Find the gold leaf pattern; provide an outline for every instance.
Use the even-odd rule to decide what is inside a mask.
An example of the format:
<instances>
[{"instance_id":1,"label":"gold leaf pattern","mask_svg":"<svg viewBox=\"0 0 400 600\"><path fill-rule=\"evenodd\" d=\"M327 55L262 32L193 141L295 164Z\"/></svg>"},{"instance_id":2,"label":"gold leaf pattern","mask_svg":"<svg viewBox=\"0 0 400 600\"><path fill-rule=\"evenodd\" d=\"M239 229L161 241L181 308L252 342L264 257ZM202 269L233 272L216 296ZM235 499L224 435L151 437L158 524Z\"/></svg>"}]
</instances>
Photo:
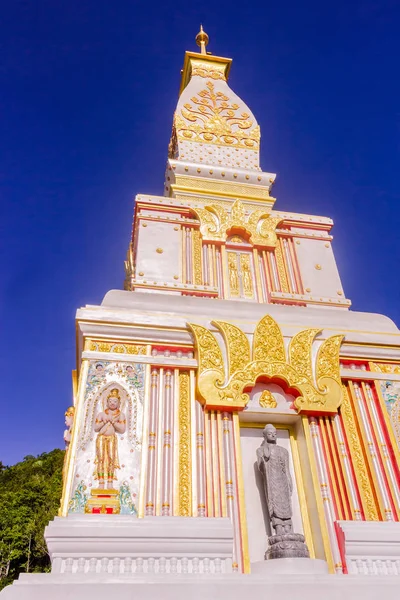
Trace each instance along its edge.
<instances>
[{"instance_id":1,"label":"gold leaf pattern","mask_svg":"<svg viewBox=\"0 0 400 600\"><path fill-rule=\"evenodd\" d=\"M191 103L187 102L181 109L181 115L174 115L174 125L178 139L247 148L255 150L259 148L260 134L259 126L253 128L253 122L249 119L250 115L245 112L241 112L238 104L230 102L230 98L221 91L216 91L213 81L208 81L205 88L191 98Z\"/></svg>"},{"instance_id":2,"label":"gold leaf pattern","mask_svg":"<svg viewBox=\"0 0 400 600\"><path fill-rule=\"evenodd\" d=\"M370 362L369 365L371 371L380 373L391 374L400 374L400 365L392 364L387 364Z\"/></svg>"},{"instance_id":3,"label":"gold leaf pattern","mask_svg":"<svg viewBox=\"0 0 400 600\"><path fill-rule=\"evenodd\" d=\"M286 355L283 337L279 326L271 316L267 315L257 324L254 334L253 341L253 359L257 361L260 360L277 361L285 363L286 361Z\"/></svg>"},{"instance_id":4,"label":"gold leaf pattern","mask_svg":"<svg viewBox=\"0 0 400 600\"><path fill-rule=\"evenodd\" d=\"M342 341L345 337L342 335L337 335L329 338L323 342L318 351L316 365L316 376L318 380L323 377L331 377L341 383L339 367L339 353Z\"/></svg>"},{"instance_id":5,"label":"gold leaf pattern","mask_svg":"<svg viewBox=\"0 0 400 600\"><path fill-rule=\"evenodd\" d=\"M221 321L213 321L212 324L216 326L222 333L228 350L228 361L229 377L237 371L244 368L250 360L250 346L247 337L241 329L230 323Z\"/></svg>"},{"instance_id":6,"label":"gold leaf pattern","mask_svg":"<svg viewBox=\"0 0 400 600\"><path fill-rule=\"evenodd\" d=\"M298 391L294 404L297 411L309 414L335 414L342 401L342 391L339 362L339 349L342 336L334 336L325 341L320 356L320 366L317 370L317 386L310 376L310 364L302 358L301 362L308 373L302 371L299 362L296 368L287 361L282 332L272 316L266 315L256 326L253 339L253 359L246 362L242 360L242 366L234 372L234 368L239 364L234 362L235 367L229 367L229 380L225 382L225 373L221 351L213 334L201 326L188 324L195 334L196 346L199 357L199 368L197 382L199 396L207 408L221 410L242 410L247 404L250 396L243 390L253 387L259 378L282 380L291 388ZM311 333L310 329L303 337L298 336L292 348L301 348L300 341L308 340L311 354ZM235 360L238 354L238 345L232 355L225 335L224 337L229 359L233 356ZM235 338L240 339L240 335L235 330Z\"/></svg>"},{"instance_id":7,"label":"gold leaf pattern","mask_svg":"<svg viewBox=\"0 0 400 600\"><path fill-rule=\"evenodd\" d=\"M223 359L221 350L214 336L209 330L202 326L194 324L189 324L189 326L193 332L195 337L198 356L199 368L199 374L206 370L213 369L220 371L225 379L225 373Z\"/></svg>"},{"instance_id":8,"label":"gold leaf pattern","mask_svg":"<svg viewBox=\"0 0 400 600\"><path fill-rule=\"evenodd\" d=\"M321 330L316 328L310 328L296 334L292 339L289 346L289 355L290 363L297 371L301 375L305 375L309 380L313 381L312 362L312 343L315 337Z\"/></svg>"}]
</instances>

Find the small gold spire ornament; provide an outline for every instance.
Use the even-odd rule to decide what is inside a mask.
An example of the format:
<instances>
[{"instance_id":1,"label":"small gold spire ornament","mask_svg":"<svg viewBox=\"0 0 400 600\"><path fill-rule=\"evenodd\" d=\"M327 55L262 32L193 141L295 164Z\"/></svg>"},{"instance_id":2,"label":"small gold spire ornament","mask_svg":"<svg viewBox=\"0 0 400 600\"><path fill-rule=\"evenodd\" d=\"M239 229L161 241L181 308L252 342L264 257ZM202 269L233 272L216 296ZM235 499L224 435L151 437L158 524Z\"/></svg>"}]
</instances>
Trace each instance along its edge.
<instances>
[{"instance_id":1,"label":"small gold spire ornament","mask_svg":"<svg viewBox=\"0 0 400 600\"><path fill-rule=\"evenodd\" d=\"M206 46L207 46L209 41L209 37L204 31L202 25L200 25L200 30L195 39L196 40L196 44L200 47L200 50L201 54L207 54L206 50Z\"/></svg>"}]
</instances>

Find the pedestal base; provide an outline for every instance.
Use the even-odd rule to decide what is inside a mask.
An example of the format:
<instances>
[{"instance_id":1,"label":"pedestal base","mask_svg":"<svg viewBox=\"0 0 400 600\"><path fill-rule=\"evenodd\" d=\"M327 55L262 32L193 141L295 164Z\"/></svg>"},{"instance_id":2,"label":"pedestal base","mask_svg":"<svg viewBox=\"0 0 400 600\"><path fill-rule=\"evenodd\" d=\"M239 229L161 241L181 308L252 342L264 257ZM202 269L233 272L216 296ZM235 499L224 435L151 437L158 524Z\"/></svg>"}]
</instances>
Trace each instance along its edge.
<instances>
[{"instance_id":1,"label":"pedestal base","mask_svg":"<svg viewBox=\"0 0 400 600\"><path fill-rule=\"evenodd\" d=\"M314 575L328 574L328 567L326 561L318 559L302 558L280 558L273 560L267 560L256 562L251 564L251 570L252 574L262 575L266 576L277 575L295 574Z\"/></svg>"}]
</instances>

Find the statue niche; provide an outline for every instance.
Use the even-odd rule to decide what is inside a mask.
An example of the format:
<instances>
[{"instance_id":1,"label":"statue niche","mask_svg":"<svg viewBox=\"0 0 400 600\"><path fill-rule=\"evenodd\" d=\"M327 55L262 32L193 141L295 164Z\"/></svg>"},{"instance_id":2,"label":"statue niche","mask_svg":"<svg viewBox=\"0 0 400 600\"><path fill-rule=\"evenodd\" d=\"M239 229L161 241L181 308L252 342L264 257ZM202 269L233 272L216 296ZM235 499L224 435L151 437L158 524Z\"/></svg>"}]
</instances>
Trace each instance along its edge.
<instances>
[{"instance_id":1,"label":"statue niche","mask_svg":"<svg viewBox=\"0 0 400 600\"><path fill-rule=\"evenodd\" d=\"M292 516L292 504L291 499L293 491L293 484L289 466L289 454L287 450L277 444L277 430L272 424L267 424L263 431L263 441L256 452L258 469L262 474L265 498L272 527L275 533L268 538L269 546L265 554L265 559L303 557L308 559L309 553L303 535L293 533Z\"/></svg>"}]
</instances>

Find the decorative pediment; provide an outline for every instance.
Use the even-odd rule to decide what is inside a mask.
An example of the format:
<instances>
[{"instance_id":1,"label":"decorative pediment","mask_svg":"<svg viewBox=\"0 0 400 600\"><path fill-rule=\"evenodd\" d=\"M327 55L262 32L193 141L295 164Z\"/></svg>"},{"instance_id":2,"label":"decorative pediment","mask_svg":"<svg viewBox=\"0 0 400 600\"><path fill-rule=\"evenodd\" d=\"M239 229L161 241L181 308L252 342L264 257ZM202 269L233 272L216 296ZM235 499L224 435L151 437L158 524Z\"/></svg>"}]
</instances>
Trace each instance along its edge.
<instances>
[{"instance_id":1,"label":"decorative pediment","mask_svg":"<svg viewBox=\"0 0 400 600\"><path fill-rule=\"evenodd\" d=\"M254 386L257 380L276 380L281 382L297 396L294 404L298 412L309 414L332 414L336 413L342 401L342 392L339 362L339 351L344 336L338 335L328 338L320 345L314 363L312 350L315 338L321 330L312 328L301 331L292 338L287 353L280 327L271 316L266 315L256 326L253 336L252 351L248 338L242 330L233 324L221 321L213 321L212 324L221 332L226 348L226 366L222 351L214 334L204 327L193 323L188 324L194 335L198 359L197 385L200 398L206 407L223 410L243 410L249 401L248 389Z\"/></svg>"},{"instance_id":2,"label":"decorative pediment","mask_svg":"<svg viewBox=\"0 0 400 600\"><path fill-rule=\"evenodd\" d=\"M216 203L211 203L201 208L192 208L200 220L200 230L204 241L226 241L228 234L232 233L247 234L249 241L254 245L273 248L276 246L277 240L275 230L279 222L283 220L281 217L271 217L270 212L266 209L253 210L250 214L246 215L245 207L241 201L238 200L233 203L232 208L230 213L222 206Z\"/></svg>"}]
</instances>

